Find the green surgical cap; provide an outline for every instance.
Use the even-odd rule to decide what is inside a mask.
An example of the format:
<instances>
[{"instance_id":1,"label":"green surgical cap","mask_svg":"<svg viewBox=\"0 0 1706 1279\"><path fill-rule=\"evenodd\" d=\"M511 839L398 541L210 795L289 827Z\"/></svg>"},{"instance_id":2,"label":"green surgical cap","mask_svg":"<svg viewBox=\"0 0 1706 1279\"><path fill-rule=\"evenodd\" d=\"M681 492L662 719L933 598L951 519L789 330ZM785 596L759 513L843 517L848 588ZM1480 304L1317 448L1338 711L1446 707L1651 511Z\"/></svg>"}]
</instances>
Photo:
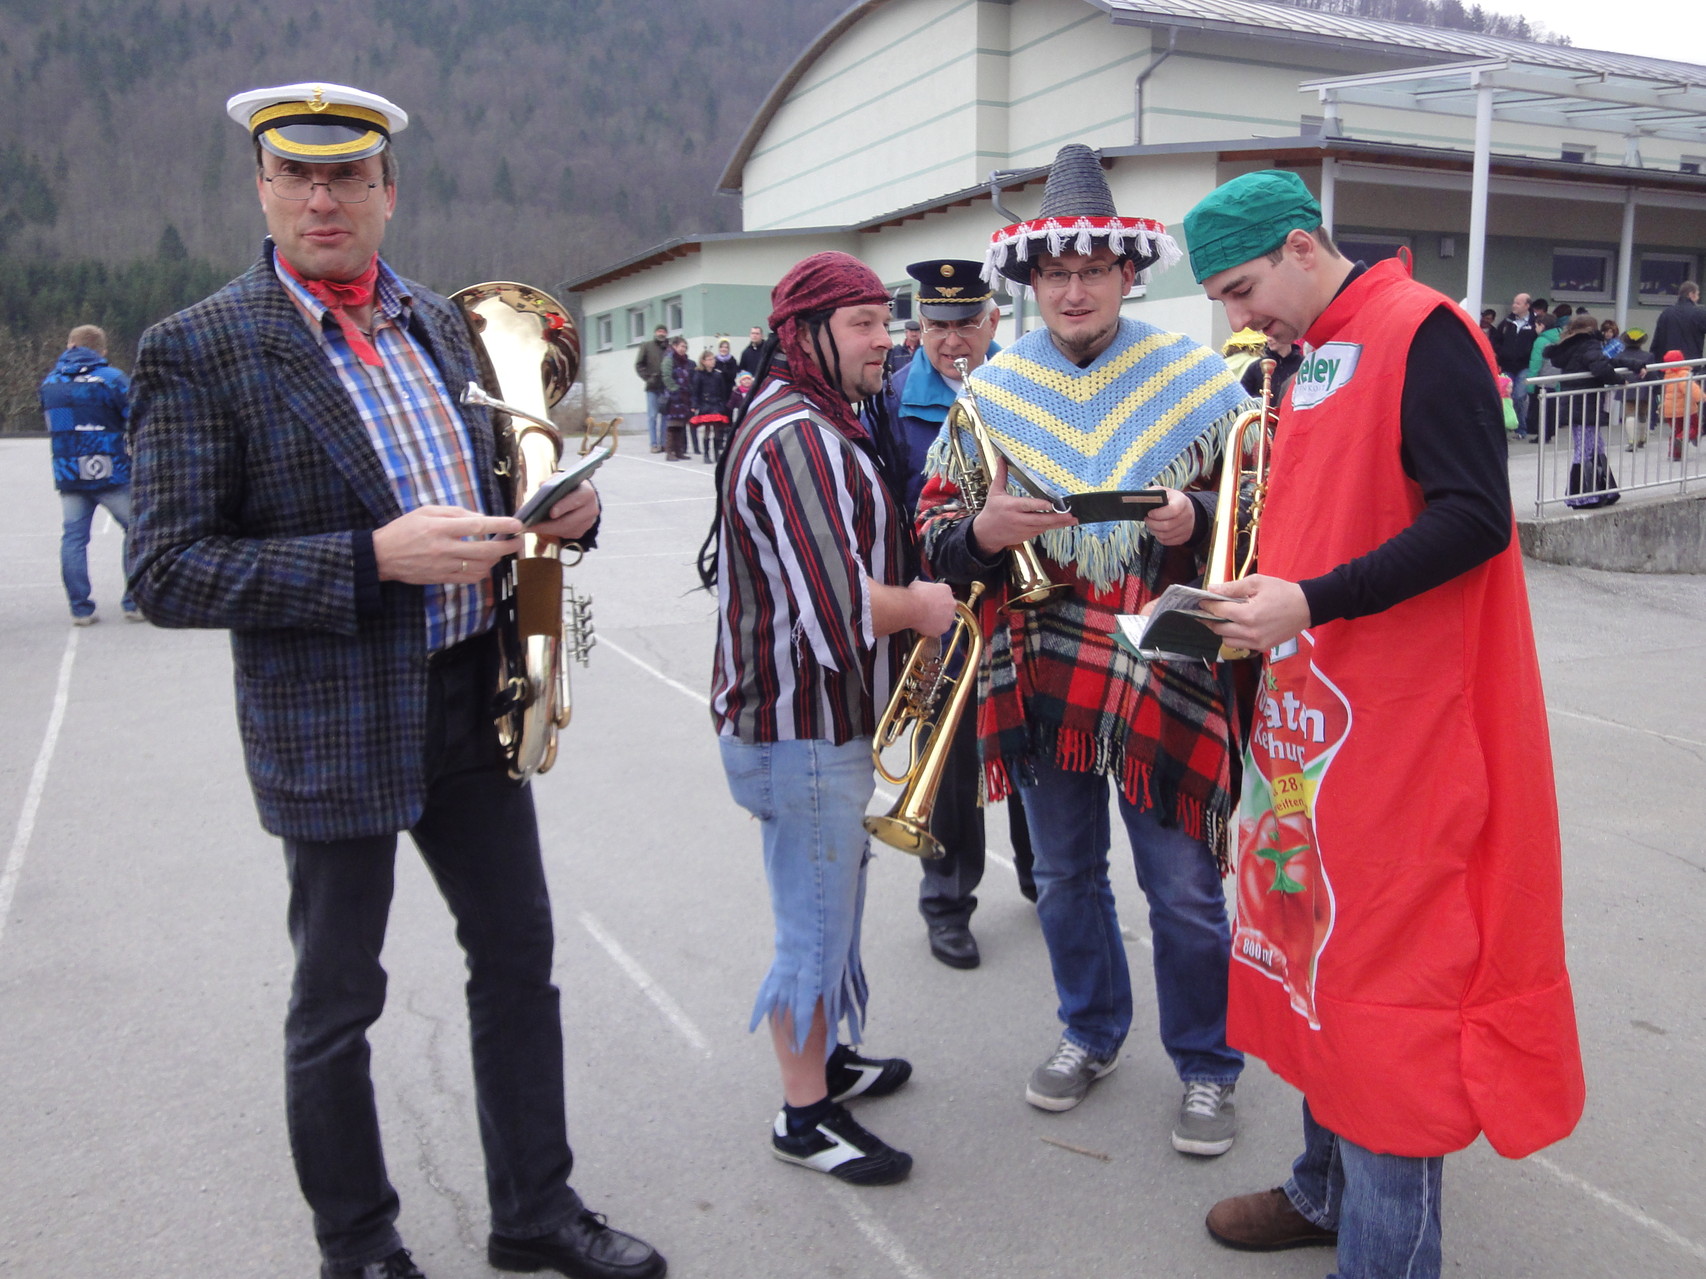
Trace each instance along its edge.
<instances>
[{"instance_id":1,"label":"green surgical cap","mask_svg":"<svg viewBox=\"0 0 1706 1279\"><path fill-rule=\"evenodd\" d=\"M1185 215L1183 223L1193 273L1198 284L1218 272L1239 265L1276 249L1293 229L1313 230L1322 224L1321 207L1298 175L1289 171L1271 170L1245 174L1215 189Z\"/></svg>"}]
</instances>

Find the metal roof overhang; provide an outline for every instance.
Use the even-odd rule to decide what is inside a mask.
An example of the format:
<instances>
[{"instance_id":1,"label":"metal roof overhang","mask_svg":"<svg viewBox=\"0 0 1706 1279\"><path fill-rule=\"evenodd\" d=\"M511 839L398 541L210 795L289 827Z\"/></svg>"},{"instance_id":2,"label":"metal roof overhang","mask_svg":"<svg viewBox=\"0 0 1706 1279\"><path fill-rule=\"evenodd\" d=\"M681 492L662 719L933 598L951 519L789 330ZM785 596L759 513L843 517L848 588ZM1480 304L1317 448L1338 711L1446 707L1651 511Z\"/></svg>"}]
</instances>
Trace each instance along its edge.
<instances>
[{"instance_id":1,"label":"metal roof overhang","mask_svg":"<svg viewBox=\"0 0 1706 1279\"><path fill-rule=\"evenodd\" d=\"M1502 59L1486 59L1310 81L1299 86L1302 91L1317 93L1330 118L1341 104L1476 118L1482 93L1490 93L1493 119L1565 129L1579 127L1636 138L1653 137L1706 146L1706 87L1629 75L1585 72Z\"/></svg>"}]
</instances>

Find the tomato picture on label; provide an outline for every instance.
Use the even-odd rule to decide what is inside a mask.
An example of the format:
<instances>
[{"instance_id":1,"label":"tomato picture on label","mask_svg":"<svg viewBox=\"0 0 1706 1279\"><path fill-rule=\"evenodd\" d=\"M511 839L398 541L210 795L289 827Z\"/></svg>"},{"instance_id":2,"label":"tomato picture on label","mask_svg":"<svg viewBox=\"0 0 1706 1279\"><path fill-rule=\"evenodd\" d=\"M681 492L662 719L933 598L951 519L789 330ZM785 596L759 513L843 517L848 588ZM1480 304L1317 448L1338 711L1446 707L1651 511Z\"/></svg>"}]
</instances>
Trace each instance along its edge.
<instances>
[{"instance_id":1,"label":"tomato picture on label","mask_svg":"<svg viewBox=\"0 0 1706 1279\"><path fill-rule=\"evenodd\" d=\"M1349 709L1342 696L1308 661L1314 646L1305 631L1294 654L1265 668L1240 798L1237 920L1233 940L1233 957L1283 985L1292 1008L1318 1029L1315 983L1320 956L1332 932L1333 900L1313 822L1314 800L1328 767L1350 729Z\"/></svg>"}]
</instances>

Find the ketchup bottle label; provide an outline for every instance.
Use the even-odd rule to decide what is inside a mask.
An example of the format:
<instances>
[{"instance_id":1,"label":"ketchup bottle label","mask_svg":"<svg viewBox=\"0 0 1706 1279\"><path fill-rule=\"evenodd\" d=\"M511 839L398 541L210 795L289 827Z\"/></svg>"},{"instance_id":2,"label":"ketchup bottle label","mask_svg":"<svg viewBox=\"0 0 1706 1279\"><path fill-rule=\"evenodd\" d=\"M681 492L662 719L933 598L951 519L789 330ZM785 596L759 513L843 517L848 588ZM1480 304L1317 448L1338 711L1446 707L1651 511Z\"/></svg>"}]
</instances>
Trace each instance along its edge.
<instances>
[{"instance_id":1,"label":"ketchup bottle label","mask_svg":"<svg viewBox=\"0 0 1706 1279\"><path fill-rule=\"evenodd\" d=\"M1338 689L1312 664L1313 638L1304 630L1295 641L1267 655L1245 764L1238 820L1237 913L1232 945L1233 958L1283 985L1293 1009L1319 1030L1315 999L1315 979L1320 957L1332 933L1334 913L1333 893L1315 831L1316 800L1328 768L1350 729L1350 706Z\"/></svg>"}]
</instances>

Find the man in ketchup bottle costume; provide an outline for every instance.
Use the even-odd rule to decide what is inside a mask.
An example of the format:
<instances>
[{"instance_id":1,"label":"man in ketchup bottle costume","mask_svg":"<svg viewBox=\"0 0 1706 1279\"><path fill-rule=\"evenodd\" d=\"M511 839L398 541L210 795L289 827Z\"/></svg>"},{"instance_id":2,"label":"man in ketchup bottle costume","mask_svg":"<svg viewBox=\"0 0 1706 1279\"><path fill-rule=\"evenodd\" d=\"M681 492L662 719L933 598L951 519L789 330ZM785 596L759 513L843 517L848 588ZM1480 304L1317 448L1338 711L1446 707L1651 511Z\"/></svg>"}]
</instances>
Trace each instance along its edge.
<instances>
[{"instance_id":1,"label":"man in ketchup bottle costume","mask_svg":"<svg viewBox=\"0 0 1706 1279\"><path fill-rule=\"evenodd\" d=\"M1224 1200L1208 1213L1208 1231L1227 1246L1255 1250L1336 1243L1340 1279L1438 1276L1442 1158L1484 1134L1499 1153L1518 1159L1568 1135L1581 1115L1585 1091L1562 934L1559 833L1547 725L1508 486L1494 357L1470 316L1411 278L1407 257L1365 266L1341 257L1321 223L1321 207L1293 172L1247 173L1212 192L1184 218L1193 273L1233 326L1302 346L1302 363L1280 407L1256 574L1226 585L1216 628L1229 643L1266 653L1243 776L1228 1037L1303 1091L1305 1147L1283 1187Z\"/></svg>"}]
</instances>

